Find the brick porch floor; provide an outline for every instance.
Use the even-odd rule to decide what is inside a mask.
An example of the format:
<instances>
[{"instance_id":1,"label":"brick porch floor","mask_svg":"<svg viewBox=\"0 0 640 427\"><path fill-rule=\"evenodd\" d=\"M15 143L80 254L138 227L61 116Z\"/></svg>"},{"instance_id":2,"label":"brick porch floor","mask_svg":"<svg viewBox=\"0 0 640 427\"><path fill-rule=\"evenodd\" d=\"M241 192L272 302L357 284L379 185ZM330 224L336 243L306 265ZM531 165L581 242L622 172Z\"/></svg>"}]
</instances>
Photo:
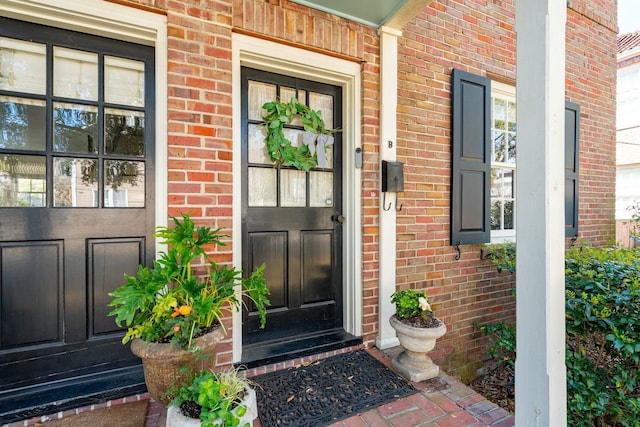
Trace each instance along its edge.
<instances>
[{"instance_id":1,"label":"brick porch floor","mask_svg":"<svg viewBox=\"0 0 640 427\"><path fill-rule=\"evenodd\" d=\"M419 392L333 424L331 427L381 427L386 426L413 427L462 427L473 426L510 427L515 425L514 417L505 410L488 401L482 396L452 377L443 373L435 380L412 384ZM64 418L80 413L106 407L114 407L129 402L151 399L146 393L138 395L77 409L5 425L9 427L40 426L46 427L47 421ZM152 398L149 403L144 427L165 427L166 409ZM295 360L247 371L249 376L294 366L303 360ZM375 348L366 350L391 369L391 358L400 350L396 349L383 352ZM356 350L359 346L317 356L313 356L304 360L314 360L342 352ZM252 427L263 427L257 419Z\"/></svg>"},{"instance_id":2,"label":"brick porch floor","mask_svg":"<svg viewBox=\"0 0 640 427\"><path fill-rule=\"evenodd\" d=\"M420 391L415 394L351 417L331 425L331 427L377 427L388 426L411 427L415 426L428 427L462 427L473 426L510 427L515 425L515 418L505 410L488 401L482 396L452 377L441 373L439 380L412 384ZM149 406L146 427L164 427L165 416L166 412L157 402L152 401ZM377 349L373 348L367 350L375 357L391 368L391 358L397 350L393 350L384 353ZM253 427L263 427L259 421L255 419Z\"/></svg>"}]
</instances>

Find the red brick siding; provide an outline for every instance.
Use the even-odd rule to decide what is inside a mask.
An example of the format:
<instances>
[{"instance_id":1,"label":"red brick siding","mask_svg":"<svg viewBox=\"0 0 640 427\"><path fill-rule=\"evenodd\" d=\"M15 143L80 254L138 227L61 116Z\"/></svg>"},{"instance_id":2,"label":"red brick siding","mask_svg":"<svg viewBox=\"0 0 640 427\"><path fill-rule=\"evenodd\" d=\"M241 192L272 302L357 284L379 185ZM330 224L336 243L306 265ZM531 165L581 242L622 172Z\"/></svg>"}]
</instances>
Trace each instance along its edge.
<instances>
[{"instance_id":1,"label":"red brick siding","mask_svg":"<svg viewBox=\"0 0 640 427\"><path fill-rule=\"evenodd\" d=\"M473 323L515 319L512 277L497 274L487 261L480 260L480 246L462 246L462 257L458 262L449 241L450 153L450 74L453 67L479 74L515 79L515 0L462 2L451 0L434 0L419 16L408 24L399 41L398 158L405 163L405 193L400 195L405 208L398 215L397 240L397 280L399 288L415 287L428 290L438 314L450 328L435 350L436 362L451 373L469 379L483 363L486 339L473 328ZM362 60L361 128L364 163L362 171L362 226L363 328L365 345L372 346L377 334L378 311L379 109L380 70L379 38L376 30L326 13L283 0L131 0L137 3L166 11L169 24L168 150L169 214L192 211L198 221L230 230L232 214L232 188L231 35L234 27ZM615 0L569 1L567 32L567 98L581 105L581 182L580 237L600 245L614 238L613 203L615 178L614 164ZM231 363L231 334L219 349L218 364ZM214 258L222 262L232 262L230 239L229 246L219 248Z\"/></svg>"},{"instance_id":2,"label":"red brick siding","mask_svg":"<svg viewBox=\"0 0 640 427\"><path fill-rule=\"evenodd\" d=\"M450 373L466 378L472 377L485 360L486 339L474 328L473 324L515 319L515 299L512 295L513 281L509 274L498 275L488 262L480 259L480 246L463 246L461 260L455 261L455 251L450 245L450 166L451 162L450 117L450 75L453 67L481 75L516 79L515 1L460 3L452 0L436 0L405 28L400 44L399 61L398 153L399 160L405 162L405 209L398 214L397 277L398 288L426 289L432 298L436 312L448 326L448 333L439 342L434 360ZM567 43L567 99L581 105L580 214L580 238L601 246L614 238L615 150L615 111L614 107L616 34L614 1L597 2L581 2L579 12L568 8Z\"/></svg>"}]
</instances>

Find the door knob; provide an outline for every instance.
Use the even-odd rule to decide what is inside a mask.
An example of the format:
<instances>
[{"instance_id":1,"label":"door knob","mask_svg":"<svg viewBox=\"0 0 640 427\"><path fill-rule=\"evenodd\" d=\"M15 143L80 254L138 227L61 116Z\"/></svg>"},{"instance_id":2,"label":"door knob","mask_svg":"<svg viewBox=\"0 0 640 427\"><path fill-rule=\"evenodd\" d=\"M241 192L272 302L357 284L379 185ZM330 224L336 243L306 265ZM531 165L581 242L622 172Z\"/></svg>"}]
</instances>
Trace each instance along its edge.
<instances>
[{"instance_id":1,"label":"door knob","mask_svg":"<svg viewBox=\"0 0 640 427\"><path fill-rule=\"evenodd\" d=\"M339 212L335 212L332 216L331 218L334 223L336 223L343 224L345 220L344 216Z\"/></svg>"}]
</instances>

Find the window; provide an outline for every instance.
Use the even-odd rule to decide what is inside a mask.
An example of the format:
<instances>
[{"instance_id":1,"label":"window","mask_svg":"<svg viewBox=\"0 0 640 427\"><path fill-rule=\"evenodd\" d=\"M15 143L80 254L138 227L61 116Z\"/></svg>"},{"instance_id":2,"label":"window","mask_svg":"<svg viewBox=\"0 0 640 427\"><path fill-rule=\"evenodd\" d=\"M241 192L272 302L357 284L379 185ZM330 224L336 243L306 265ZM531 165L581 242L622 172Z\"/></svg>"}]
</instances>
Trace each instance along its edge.
<instances>
[{"instance_id":1,"label":"window","mask_svg":"<svg viewBox=\"0 0 640 427\"><path fill-rule=\"evenodd\" d=\"M9 20L0 20L0 25L7 33L0 32L0 139L0 207L34 207L75 208L144 207L148 151L146 125L153 94L145 90L153 80L153 49L132 48L125 43L88 36L68 37L63 31L44 34Z\"/></svg>"},{"instance_id":2,"label":"window","mask_svg":"<svg viewBox=\"0 0 640 427\"><path fill-rule=\"evenodd\" d=\"M515 195L516 161L516 115L515 88L498 82L491 82L491 124L492 148L491 159L491 188L490 192L491 202L490 222L491 226L491 242L499 242L506 240L515 241L515 215L516 199Z\"/></svg>"},{"instance_id":3,"label":"window","mask_svg":"<svg viewBox=\"0 0 640 427\"><path fill-rule=\"evenodd\" d=\"M515 240L516 180L516 117L515 88L454 68L452 75L452 178L451 201L451 245L474 244ZM565 109L565 237L577 238L578 231L579 185L579 136L580 106L566 101Z\"/></svg>"}]
</instances>

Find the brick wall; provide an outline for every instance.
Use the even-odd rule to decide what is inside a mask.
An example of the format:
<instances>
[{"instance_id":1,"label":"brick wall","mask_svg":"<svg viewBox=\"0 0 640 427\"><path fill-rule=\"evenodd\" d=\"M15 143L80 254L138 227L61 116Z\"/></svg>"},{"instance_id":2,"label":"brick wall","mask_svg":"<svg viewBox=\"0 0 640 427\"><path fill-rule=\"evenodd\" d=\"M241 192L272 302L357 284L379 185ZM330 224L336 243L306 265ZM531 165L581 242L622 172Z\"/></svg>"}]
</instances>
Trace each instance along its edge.
<instances>
[{"instance_id":1,"label":"brick wall","mask_svg":"<svg viewBox=\"0 0 640 427\"><path fill-rule=\"evenodd\" d=\"M398 214L397 241L397 280L399 288L413 287L428 290L438 314L450 328L435 350L436 362L450 373L466 379L473 377L485 359L486 340L474 328L472 323L514 319L513 278L505 273L498 275L486 260L480 260L480 246L464 246L459 262L449 242L450 152L450 74L453 67L498 79L515 80L515 0L462 2L451 0L435 0L406 27L399 44L398 158L405 163L405 193L400 195L405 208ZM168 21L169 90L168 205L170 214L192 211L197 221L230 230L232 219L232 174L231 37L233 30L241 30L362 60L361 134L364 159L362 174L363 327L365 345L372 346L377 334L378 309L379 109L379 40L377 30L284 0L112 0L121 3L138 4L166 12ZM580 237L600 245L615 237L613 217L615 176L614 100L615 80L615 0L569 1L567 43L567 99L581 105ZM219 347L218 364L231 363L230 337ZM231 262L231 241L214 255L219 262Z\"/></svg>"},{"instance_id":2,"label":"brick wall","mask_svg":"<svg viewBox=\"0 0 640 427\"><path fill-rule=\"evenodd\" d=\"M405 28L400 44L398 134L398 156L405 164L405 208L398 216L398 287L426 289L432 298L437 313L449 327L448 334L439 341L435 359L448 372L466 379L473 377L485 360L486 339L474 328L473 324L515 319L515 299L512 294L513 278L506 273L498 275L480 255L480 246L463 246L461 260L455 261L455 251L450 245L450 166L451 162L450 79L452 67L498 80L516 82L515 1L487 2L463 2L440 0L434 2ZM568 8L567 43L567 99L581 105L580 210L580 238L601 246L614 238L615 150L615 56L616 48L615 5L613 1L575 3L579 9Z\"/></svg>"}]
</instances>

